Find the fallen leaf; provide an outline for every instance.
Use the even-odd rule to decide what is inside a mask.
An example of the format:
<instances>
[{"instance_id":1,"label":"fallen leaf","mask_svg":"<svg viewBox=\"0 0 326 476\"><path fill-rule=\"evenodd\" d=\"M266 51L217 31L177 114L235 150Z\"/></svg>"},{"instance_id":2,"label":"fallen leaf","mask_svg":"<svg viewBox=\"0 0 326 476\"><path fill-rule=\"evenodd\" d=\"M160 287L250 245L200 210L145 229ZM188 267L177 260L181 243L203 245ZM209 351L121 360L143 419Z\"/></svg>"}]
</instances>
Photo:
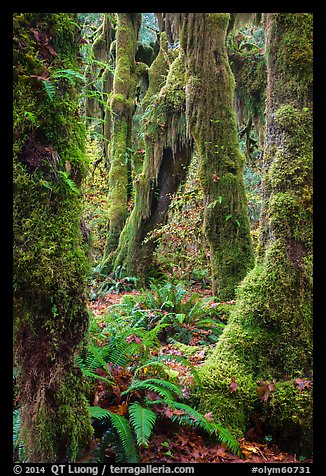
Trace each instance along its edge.
<instances>
[{"instance_id":1,"label":"fallen leaf","mask_svg":"<svg viewBox=\"0 0 326 476\"><path fill-rule=\"evenodd\" d=\"M295 387L301 391L302 391L308 388L311 388L311 381L298 378L294 380L294 384L297 386Z\"/></svg>"},{"instance_id":2,"label":"fallen leaf","mask_svg":"<svg viewBox=\"0 0 326 476\"><path fill-rule=\"evenodd\" d=\"M235 380L235 377L232 377L231 381L232 381L230 385L229 386L229 392L232 393L236 391L238 387L238 385Z\"/></svg>"},{"instance_id":3,"label":"fallen leaf","mask_svg":"<svg viewBox=\"0 0 326 476\"><path fill-rule=\"evenodd\" d=\"M264 402L267 402L272 391L276 390L276 387L274 383L262 382L257 382L257 383L259 386L257 390L259 397L260 400Z\"/></svg>"}]
</instances>

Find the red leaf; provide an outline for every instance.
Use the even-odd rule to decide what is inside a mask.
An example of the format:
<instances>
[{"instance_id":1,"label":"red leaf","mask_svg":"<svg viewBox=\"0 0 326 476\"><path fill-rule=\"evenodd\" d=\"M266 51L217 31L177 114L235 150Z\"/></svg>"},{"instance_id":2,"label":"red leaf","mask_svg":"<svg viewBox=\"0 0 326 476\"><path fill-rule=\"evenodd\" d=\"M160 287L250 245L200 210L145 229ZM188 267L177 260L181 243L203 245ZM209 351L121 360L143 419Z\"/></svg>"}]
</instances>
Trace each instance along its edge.
<instances>
[{"instance_id":1,"label":"red leaf","mask_svg":"<svg viewBox=\"0 0 326 476\"><path fill-rule=\"evenodd\" d=\"M58 55L54 49L52 48L53 47L47 44L46 46L48 50L50 53L51 54L55 56L59 56Z\"/></svg>"},{"instance_id":2,"label":"red leaf","mask_svg":"<svg viewBox=\"0 0 326 476\"><path fill-rule=\"evenodd\" d=\"M238 386L238 385L235 381L235 377L232 377L232 382L229 386L229 392L231 393L235 392Z\"/></svg>"},{"instance_id":3,"label":"red leaf","mask_svg":"<svg viewBox=\"0 0 326 476\"><path fill-rule=\"evenodd\" d=\"M34 36L37 43L40 43L41 37L41 35L39 31L33 28L28 29L33 33Z\"/></svg>"},{"instance_id":4,"label":"red leaf","mask_svg":"<svg viewBox=\"0 0 326 476\"><path fill-rule=\"evenodd\" d=\"M128 343L135 342L140 345L141 345L142 342L140 338L134 334L132 334L128 336L126 340L127 340Z\"/></svg>"},{"instance_id":5,"label":"red leaf","mask_svg":"<svg viewBox=\"0 0 326 476\"><path fill-rule=\"evenodd\" d=\"M211 412L209 412L204 415L204 416L207 420L211 421L213 418L213 413Z\"/></svg>"},{"instance_id":6,"label":"red leaf","mask_svg":"<svg viewBox=\"0 0 326 476\"><path fill-rule=\"evenodd\" d=\"M311 382L308 380L306 380L298 378L294 380L294 384L297 386L295 387L301 391L302 391L308 388L311 388Z\"/></svg>"}]
</instances>

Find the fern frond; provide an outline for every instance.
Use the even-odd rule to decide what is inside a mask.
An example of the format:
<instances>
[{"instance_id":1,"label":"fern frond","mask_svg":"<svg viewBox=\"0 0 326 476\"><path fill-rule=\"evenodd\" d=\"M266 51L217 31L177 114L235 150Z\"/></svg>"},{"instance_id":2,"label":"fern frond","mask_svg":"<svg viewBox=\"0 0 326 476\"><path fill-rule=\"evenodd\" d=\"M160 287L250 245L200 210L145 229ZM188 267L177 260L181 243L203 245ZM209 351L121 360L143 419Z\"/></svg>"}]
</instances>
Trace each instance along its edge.
<instances>
[{"instance_id":1,"label":"fern frond","mask_svg":"<svg viewBox=\"0 0 326 476\"><path fill-rule=\"evenodd\" d=\"M138 402L133 402L129 407L129 415L131 424L135 432L137 440L137 445L143 445L147 446L153 428L156 420L157 416L153 411L147 408L142 407Z\"/></svg>"},{"instance_id":2,"label":"fern frond","mask_svg":"<svg viewBox=\"0 0 326 476\"><path fill-rule=\"evenodd\" d=\"M169 368L164 362L160 362L156 360L150 360L152 361L148 361L143 365L137 368L134 373L134 377L136 377L139 372L145 368L154 367L158 367L164 371L164 372L168 373L169 369Z\"/></svg>"},{"instance_id":3,"label":"fern frond","mask_svg":"<svg viewBox=\"0 0 326 476\"><path fill-rule=\"evenodd\" d=\"M240 445L237 440L233 437L231 433L219 423L215 421L214 425L216 428L216 433L218 438L220 442L226 444L228 447L232 452L240 457L243 457L241 450Z\"/></svg>"},{"instance_id":4,"label":"fern frond","mask_svg":"<svg viewBox=\"0 0 326 476\"><path fill-rule=\"evenodd\" d=\"M182 410L193 420L193 424L199 428L205 431L210 435L215 434L221 443L226 444L231 451L239 456L241 456L240 446L237 440L232 436L230 432L219 423L207 420L204 415L199 412L190 406L183 403L176 402L172 402L170 406L176 409ZM173 417L180 423L183 424L183 419L178 416Z\"/></svg>"},{"instance_id":5,"label":"fern frond","mask_svg":"<svg viewBox=\"0 0 326 476\"><path fill-rule=\"evenodd\" d=\"M74 192L78 194L80 194L80 190L77 187L75 183L72 179L70 179L67 173L68 172L60 171L59 172L59 173L63 179L64 183Z\"/></svg>"},{"instance_id":6,"label":"fern frond","mask_svg":"<svg viewBox=\"0 0 326 476\"><path fill-rule=\"evenodd\" d=\"M41 82L44 88L47 95L51 101L54 101L56 93L56 89L55 85L51 82L47 80L41 80Z\"/></svg>"},{"instance_id":7,"label":"fern frond","mask_svg":"<svg viewBox=\"0 0 326 476\"><path fill-rule=\"evenodd\" d=\"M69 69L64 69L62 70L58 70L53 74L51 76L52 79L63 78L64 78L75 84L76 80L80 80L85 83L87 82L87 81L86 77L82 74L80 72Z\"/></svg>"},{"instance_id":8,"label":"fern frond","mask_svg":"<svg viewBox=\"0 0 326 476\"><path fill-rule=\"evenodd\" d=\"M122 416L116 414L105 409L98 407L90 407L90 413L91 417L99 419L107 418L111 420L112 425L117 432L125 454L125 463L139 463L140 461L139 456L134 438L129 424L128 420Z\"/></svg>"},{"instance_id":9,"label":"fern frond","mask_svg":"<svg viewBox=\"0 0 326 476\"><path fill-rule=\"evenodd\" d=\"M180 387L173 383L166 380L160 379L150 378L152 379L147 379L146 382L156 384L154 385L160 386L165 389L166 389L177 396L183 397L182 391L181 391Z\"/></svg>"},{"instance_id":10,"label":"fern frond","mask_svg":"<svg viewBox=\"0 0 326 476\"><path fill-rule=\"evenodd\" d=\"M98 406L91 406L89 407L90 417L92 418L99 419L97 420L102 420L109 417L108 413L110 413L109 411L105 409Z\"/></svg>"},{"instance_id":11,"label":"fern frond","mask_svg":"<svg viewBox=\"0 0 326 476\"><path fill-rule=\"evenodd\" d=\"M161 397L165 399L165 401L170 402L174 401L175 397L174 392L174 388L170 389L157 384L157 381L160 382L162 381L155 379L146 379L148 380L138 381L134 382L127 390L120 394L123 395L130 393L134 391L150 391L158 393ZM173 386L175 387L180 391L179 387ZM174 384L170 384L171 386Z\"/></svg>"},{"instance_id":12,"label":"fern frond","mask_svg":"<svg viewBox=\"0 0 326 476\"><path fill-rule=\"evenodd\" d=\"M199 379L198 373L194 365L185 358L181 356L170 354L164 354L159 356L158 357L157 355L156 360L161 361L167 360L168 361L175 361L180 363L189 368L190 371L194 378L195 384L199 384L200 380Z\"/></svg>"}]
</instances>

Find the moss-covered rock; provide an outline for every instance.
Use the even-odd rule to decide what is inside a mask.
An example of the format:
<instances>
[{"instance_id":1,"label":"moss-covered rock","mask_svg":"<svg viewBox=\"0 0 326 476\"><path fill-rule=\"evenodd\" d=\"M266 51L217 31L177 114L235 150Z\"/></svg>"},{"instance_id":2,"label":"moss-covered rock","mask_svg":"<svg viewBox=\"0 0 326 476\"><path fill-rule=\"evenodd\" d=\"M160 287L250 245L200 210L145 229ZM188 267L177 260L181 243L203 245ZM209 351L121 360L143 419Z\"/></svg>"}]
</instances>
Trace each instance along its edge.
<instances>
[{"instance_id":1,"label":"moss-covered rock","mask_svg":"<svg viewBox=\"0 0 326 476\"><path fill-rule=\"evenodd\" d=\"M85 172L86 162L84 143L84 129L78 114L76 78L70 71L78 71L78 52L79 38L75 24L77 18L72 14L54 14L28 13L14 15L14 162L13 166L14 206L14 303L15 325L15 360L18 370L19 403L22 408L22 429L28 460L32 462L63 461L70 457L75 460L81 447L87 444L91 435L91 425L81 377L70 377L75 371L73 361L75 352L88 326L84 292L84 278L88 269L87 248L83 242L80 226L81 205L79 187ZM64 385L71 401L63 416L61 391ZM77 401L79 406L77 417L74 406Z\"/></svg>"}]
</instances>

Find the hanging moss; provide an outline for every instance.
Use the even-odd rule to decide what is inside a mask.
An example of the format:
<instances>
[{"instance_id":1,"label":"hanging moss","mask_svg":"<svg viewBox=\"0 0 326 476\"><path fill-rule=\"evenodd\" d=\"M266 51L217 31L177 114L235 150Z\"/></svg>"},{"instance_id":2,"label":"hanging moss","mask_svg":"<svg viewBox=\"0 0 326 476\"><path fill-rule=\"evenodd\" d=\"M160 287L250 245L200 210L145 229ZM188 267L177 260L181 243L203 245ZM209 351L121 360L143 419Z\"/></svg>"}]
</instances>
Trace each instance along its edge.
<instances>
[{"instance_id":1,"label":"hanging moss","mask_svg":"<svg viewBox=\"0 0 326 476\"><path fill-rule=\"evenodd\" d=\"M59 78L54 77L57 70L78 70L78 51L79 37L75 28L76 16L72 14L53 14L27 13L14 15L14 163L13 167L14 185L14 251L15 362L18 368L19 403L22 409L22 431L29 462L65 461L69 457L75 460L81 447L87 444L91 435L91 425L81 377L70 377L75 371L73 361L75 352L87 328L88 320L86 311L83 280L88 269L87 251L83 242L80 227L81 208L79 187L87 166L84 145L84 128L79 118L76 83L64 75ZM71 402L63 415L61 392L64 387L71 397ZM74 406L78 401L78 418Z\"/></svg>"},{"instance_id":2,"label":"hanging moss","mask_svg":"<svg viewBox=\"0 0 326 476\"><path fill-rule=\"evenodd\" d=\"M156 245L155 240L149 239L148 234L158 226L166 222L168 207L174 194L185 177L191 154L191 140L187 134L185 117L184 64L184 59L182 51L171 65L167 75L168 58L166 52L166 41L165 34L161 33L161 39L162 45L158 56L151 66L149 74L150 82L148 90L144 99L146 108L144 121L145 139L145 155L142 174L135 178L136 195L134 208L121 235L118 249L116 254L114 266L122 266L128 275L135 275L141 278L145 277L150 266L153 252ZM162 88L162 79L165 75L166 81Z\"/></svg>"},{"instance_id":3,"label":"hanging moss","mask_svg":"<svg viewBox=\"0 0 326 476\"><path fill-rule=\"evenodd\" d=\"M200 162L199 176L204 193L205 206L204 229L210 247L213 293L225 300L234 297L235 287L244 277L253 264L253 254L250 236L246 196L243 179L244 158L240 152L233 106L234 78L229 66L225 45L225 36L230 14L185 14L181 35L181 45L186 54L187 96L187 118L188 126L197 146ZM192 37L196 31L196 42Z\"/></svg>"},{"instance_id":4,"label":"hanging moss","mask_svg":"<svg viewBox=\"0 0 326 476\"><path fill-rule=\"evenodd\" d=\"M238 126L241 127L248 123L248 120L252 121L252 125L258 137L259 143L263 146L264 121L267 77L266 62L264 51L264 40L260 36L260 43L254 42L254 35L251 28L251 37L241 31L230 33L227 40L230 65L235 78L235 108Z\"/></svg>"},{"instance_id":5,"label":"hanging moss","mask_svg":"<svg viewBox=\"0 0 326 476\"><path fill-rule=\"evenodd\" d=\"M211 356L200 370L201 386L199 390L201 410L214 408L218 417L240 437L248 427L250 415L253 408L257 408L267 428L283 446L289 443L289 437L298 451L311 451L311 392L300 395L286 382L291 378L311 378L312 362L312 242L312 118L309 91L311 84L306 81L306 88L298 95L302 76L294 73L291 66L287 67L274 59L287 41L288 35L299 35L308 19L298 14L266 14L265 21L267 37L268 94L266 115L265 168L266 175L264 183L265 205L263 212L263 238L260 256L254 269L247 275L239 289L237 303L228 324ZM278 382L279 386L266 405L258 401L256 380ZM233 396L228 391L227 386L233 376L236 382L243 380ZM310 51L309 33L300 46ZM311 62L307 61L304 77L310 77L309 71ZM238 402L234 406L235 396Z\"/></svg>"}]
</instances>

